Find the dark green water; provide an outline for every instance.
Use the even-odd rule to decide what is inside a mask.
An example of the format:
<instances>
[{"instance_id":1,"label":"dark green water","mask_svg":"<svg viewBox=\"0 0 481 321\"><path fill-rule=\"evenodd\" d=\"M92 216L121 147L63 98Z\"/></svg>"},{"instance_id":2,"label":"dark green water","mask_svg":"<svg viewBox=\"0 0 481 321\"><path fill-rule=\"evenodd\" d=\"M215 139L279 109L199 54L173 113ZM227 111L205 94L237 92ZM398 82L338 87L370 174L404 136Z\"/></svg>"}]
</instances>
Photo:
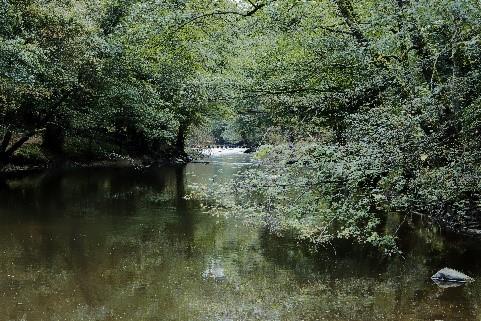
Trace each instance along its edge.
<instances>
[{"instance_id":1,"label":"dark green water","mask_svg":"<svg viewBox=\"0 0 481 321\"><path fill-rule=\"evenodd\" d=\"M230 176L248 160L244 155L216 158L213 164L191 164L184 168L162 168L139 171L130 169L89 169L42 173L19 179L11 179L0 185L0 320L89 320L343 320L481 320L481 248L478 241L467 242L451 237L441 237L438 232L418 229L403 233L402 246L405 257L386 260L367 250L345 244L314 254L292 241L271 236L259 229L244 226L238 222L212 217L201 210L199 204L182 198L191 184L208 181L213 175ZM429 280L430 275L445 266L459 269L480 280L457 288L440 289Z\"/></svg>"}]
</instances>

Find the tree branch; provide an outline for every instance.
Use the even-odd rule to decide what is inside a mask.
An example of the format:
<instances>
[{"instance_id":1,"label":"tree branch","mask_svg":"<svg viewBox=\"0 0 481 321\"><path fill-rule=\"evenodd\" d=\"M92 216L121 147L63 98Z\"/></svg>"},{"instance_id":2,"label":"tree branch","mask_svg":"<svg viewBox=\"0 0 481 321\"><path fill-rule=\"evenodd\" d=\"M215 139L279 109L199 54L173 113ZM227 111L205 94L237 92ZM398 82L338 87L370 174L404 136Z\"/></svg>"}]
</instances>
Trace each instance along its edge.
<instances>
[{"instance_id":1,"label":"tree branch","mask_svg":"<svg viewBox=\"0 0 481 321\"><path fill-rule=\"evenodd\" d=\"M16 151L36 133L36 131L29 131L25 133L24 133L19 140L14 143L8 148L5 151L6 158L12 156L15 152Z\"/></svg>"},{"instance_id":2,"label":"tree branch","mask_svg":"<svg viewBox=\"0 0 481 321\"><path fill-rule=\"evenodd\" d=\"M13 134L9 127L8 126L5 132L3 137L2 142L0 145L0 153L1 153L5 152L10 143L11 139Z\"/></svg>"},{"instance_id":3,"label":"tree branch","mask_svg":"<svg viewBox=\"0 0 481 321\"><path fill-rule=\"evenodd\" d=\"M248 2L252 5L252 9L246 12L232 11L231 10L225 11L215 11L208 13L202 14L192 17L186 21L182 23L175 28L172 33L173 34L179 31L188 25L198 20L201 20L209 17L227 15L236 15L244 17L248 17L253 15L267 5L267 3L264 3L256 4L250 1Z\"/></svg>"},{"instance_id":4,"label":"tree branch","mask_svg":"<svg viewBox=\"0 0 481 321\"><path fill-rule=\"evenodd\" d=\"M357 19L353 9L352 4L350 0L335 0L335 4L336 4L340 14L345 21L352 34L361 46L366 47L369 45L369 42L360 29L358 25Z\"/></svg>"},{"instance_id":5,"label":"tree branch","mask_svg":"<svg viewBox=\"0 0 481 321\"><path fill-rule=\"evenodd\" d=\"M429 62L430 62L431 56L424 38L416 24L414 22L409 25L408 30L411 39L412 47L408 49L405 55L407 56L410 50L414 50L420 57L422 59L421 64L422 74L425 81L432 86L432 76L434 72ZM410 4L410 0L397 0L397 5L401 11ZM401 25L403 24L403 20L401 20Z\"/></svg>"}]
</instances>

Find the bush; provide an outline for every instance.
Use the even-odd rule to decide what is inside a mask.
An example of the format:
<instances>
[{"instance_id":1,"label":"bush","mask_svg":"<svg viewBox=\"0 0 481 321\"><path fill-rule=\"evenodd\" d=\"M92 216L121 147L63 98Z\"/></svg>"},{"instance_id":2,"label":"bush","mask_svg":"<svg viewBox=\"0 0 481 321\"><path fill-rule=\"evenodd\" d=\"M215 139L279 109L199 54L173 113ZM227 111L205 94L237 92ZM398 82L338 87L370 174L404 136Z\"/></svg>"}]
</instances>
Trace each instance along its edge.
<instances>
[{"instance_id":1,"label":"bush","mask_svg":"<svg viewBox=\"0 0 481 321\"><path fill-rule=\"evenodd\" d=\"M35 143L29 143L31 144L26 144L21 147L14 155L13 160L12 158L12 163L16 165L43 165L49 162L49 158L44 152L39 144Z\"/></svg>"}]
</instances>

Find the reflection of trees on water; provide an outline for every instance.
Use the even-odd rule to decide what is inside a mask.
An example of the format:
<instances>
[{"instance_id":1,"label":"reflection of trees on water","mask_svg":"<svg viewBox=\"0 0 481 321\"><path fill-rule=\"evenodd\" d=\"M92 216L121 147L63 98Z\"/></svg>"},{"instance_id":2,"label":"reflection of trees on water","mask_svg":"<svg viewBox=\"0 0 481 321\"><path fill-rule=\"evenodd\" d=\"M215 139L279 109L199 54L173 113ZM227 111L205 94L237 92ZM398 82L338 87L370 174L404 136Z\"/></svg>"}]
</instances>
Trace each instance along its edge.
<instances>
[{"instance_id":1,"label":"reflection of trees on water","mask_svg":"<svg viewBox=\"0 0 481 321\"><path fill-rule=\"evenodd\" d=\"M174 198L175 202L175 212L178 220L169 225L169 229L168 230L173 238L180 238L188 245L184 249L186 256L192 256L193 254L192 248L194 233L194 213L196 209L193 209L190 205L191 201L184 199L186 193L185 182L185 166L179 166L175 168L175 194Z\"/></svg>"},{"instance_id":2,"label":"reflection of trees on water","mask_svg":"<svg viewBox=\"0 0 481 321\"><path fill-rule=\"evenodd\" d=\"M74 291L77 299L81 297L86 304L94 306L107 299L98 288L106 284L100 275L101 269L116 266L118 262L111 253L116 250L110 240L112 234L108 233L116 223L111 216L126 215L134 215L140 206L133 198L140 196L139 188L160 191L164 186L163 175L141 175L127 171L86 171L75 172L54 172L38 176L33 179L6 182L2 189L0 207L0 219L5 223L0 226L2 238L2 247L17 250L10 253L11 257L5 259L2 270L8 269L7 263L10 258L10 264L32 270L23 271L26 280L24 297L31 297L36 287L26 281L37 280L35 270L50 287L56 288L47 278L48 273L64 275L69 284L64 284L67 298ZM94 223L90 224L81 218L84 214L96 215L102 216ZM54 295L44 285L43 289L48 293L44 296ZM119 227L129 229L128 225Z\"/></svg>"},{"instance_id":3,"label":"reflection of trees on water","mask_svg":"<svg viewBox=\"0 0 481 321\"><path fill-rule=\"evenodd\" d=\"M314 300L314 296L321 300L327 300L322 304L311 302L311 309L317 306L319 315L324 310L332 311L329 320L418 320L426 318L456 320L473 320L479 317L477 293L481 292L481 287L475 284L453 289L440 289L428 279L435 271L446 264L453 266L461 266L476 273L479 269L481 249L475 245L467 246L464 241L464 250L459 250L460 245L449 238L443 241L438 235L419 234L421 229L404 236L411 240L403 245L405 252L403 258L384 259L368 248L354 247L347 243L335 244L335 252L329 249L321 250L314 254L306 248L294 246L285 239L279 239L267 233L262 233L260 238L264 257L275 265L291 271L302 281L306 281L304 290L308 293L317 286L325 290L312 292L313 297L304 297L305 301ZM441 253L438 249L440 245L430 246L434 242L443 242ZM467 265L463 262L467 257L470 261Z\"/></svg>"},{"instance_id":4,"label":"reflection of trees on water","mask_svg":"<svg viewBox=\"0 0 481 321\"><path fill-rule=\"evenodd\" d=\"M445 264L461 264L473 273L480 270L480 250L473 246L463 248L462 244L452 239L441 243L434 235L415 232L407 236L404 258L389 260L383 259L366 249L352 247L348 244L336 244L336 252L328 248L315 254L291 241L247 228L232 222L226 223L202 214L194 202L183 199L186 187L185 169L181 167L162 170L153 169L140 172L127 170L91 170L53 173L17 181L9 181L0 190L0 252L0 294L0 313L15 321L26 313L28 319L42 319L42 313L72 320L109 320L120 316L128 320L212 320L221 319L246 320L367 320L400 320L439 319L461 321L479 318L478 306L481 288L477 283L462 288L442 290L433 285L429 279L433 271ZM162 195L168 201L154 203L148 202L151 195Z\"/></svg>"},{"instance_id":5,"label":"reflection of trees on water","mask_svg":"<svg viewBox=\"0 0 481 321\"><path fill-rule=\"evenodd\" d=\"M260 239L263 253L268 260L279 266L298 272L299 276L306 276L306 270L316 274L323 273L327 271L331 274L331 279L346 277L373 277L385 272L387 259L374 250L369 248L360 246L354 247L349 242L339 241L330 247L314 249L306 244L299 243L293 238L275 236L264 230L260 235Z\"/></svg>"},{"instance_id":6,"label":"reflection of trees on water","mask_svg":"<svg viewBox=\"0 0 481 321\"><path fill-rule=\"evenodd\" d=\"M11 182L5 186L0 209L5 208L8 212L0 211L0 218L9 221L9 226L0 226L0 235L13 237L0 237L2 247L13 249L1 264L3 271L9 263L18 270L27 267L33 267L24 272L23 286L19 287L19 295L29 300L32 306L36 306L47 315L53 311L63 311L63 317L70 316L70 320L76 320L73 312L77 306L90 308L81 310L79 315L86 319L100 310L104 315L106 306L131 316L144 311L146 315L161 305L166 310L176 309L176 289L172 287L172 275L190 274L185 280L200 278L201 262L186 262L194 248L194 209L183 197L185 188L182 168L130 173L126 171L85 171L42 176L27 182ZM170 195L174 200L165 206L150 206L144 197L153 193ZM10 302L3 301L1 312L8 307L10 314L18 310L14 297ZM182 267L193 264L197 267L182 271ZM126 303L133 294L139 298ZM17 201L23 205L16 207L10 206ZM38 300L50 302L46 307ZM152 298L161 297L162 303ZM58 301L67 297L69 302ZM59 274L60 280L51 277ZM9 290L2 286L0 290Z\"/></svg>"},{"instance_id":7,"label":"reflection of trees on water","mask_svg":"<svg viewBox=\"0 0 481 321\"><path fill-rule=\"evenodd\" d=\"M5 182L4 191L0 196L0 207L4 213L8 211L14 210L16 215L35 216L45 218L50 215L56 216L83 215L89 210L112 215L129 215L134 214L139 204L135 200L141 197L148 191L161 192L166 186L165 176L157 171L138 171L130 169L84 169L71 171L52 171L19 181L12 180Z\"/></svg>"}]
</instances>

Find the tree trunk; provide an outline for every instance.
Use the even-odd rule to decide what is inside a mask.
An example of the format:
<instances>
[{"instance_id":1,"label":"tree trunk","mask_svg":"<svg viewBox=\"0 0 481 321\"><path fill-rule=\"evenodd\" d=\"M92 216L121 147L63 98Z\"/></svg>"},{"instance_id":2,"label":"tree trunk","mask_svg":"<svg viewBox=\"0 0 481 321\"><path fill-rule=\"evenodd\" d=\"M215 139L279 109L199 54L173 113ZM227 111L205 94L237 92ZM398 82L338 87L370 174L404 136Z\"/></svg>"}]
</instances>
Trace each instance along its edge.
<instances>
[{"instance_id":1,"label":"tree trunk","mask_svg":"<svg viewBox=\"0 0 481 321\"><path fill-rule=\"evenodd\" d=\"M6 151L10 143L10 141L12 137L12 131L11 131L7 128L4 134L2 141L0 145L0 169L4 167L8 162L8 158L6 154Z\"/></svg>"},{"instance_id":2,"label":"tree trunk","mask_svg":"<svg viewBox=\"0 0 481 321\"><path fill-rule=\"evenodd\" d=\"M63 153L63 147L65 139L65 131L60 125L56 124L48 124L45 129L43 136L43 140L42 144L43 148L54 155L58 155Z\"/></svg>"},{"instance_id":3,"label":"tree trunk","mask_svg":"<svg viewBox=\"0 0 481 321\"><path fill-rule=\"evenodd\" d=\"M7 149L9 145L13 134L11 130L8 128L7 128L4 134L4 136L2 140L2 142L0 146L0 153L4 153Z\"/></svg>"},{"instance_id":4,"label":"tree trunk","mask_svg":"<svg viewBox=\"0 0 481 321\"><path fill-rule=\"evenodd\" d=\"M185 124L181 124L178 131L177 136L176 142L175 149L176 156L182 157L186 157L187 155L185 151L185 142L187 131L188 126Z\"/></svg>"},{"instance_id":5,"label":"tree trunk","mask_svg":"<svg viewBox=\"0 0 481 321\"><path fill-rule=\"evenodd\" d=\"M9 142L11 140L12 134L7 131L1 146L2 150L0 150L0 169L4 167L10 162L11 158L16 151L21 147L33 136L35 132L34 131L30 131L25 133L15 142L9 147L6 145L4 151L3 149L5 141L5 137L7 137Z\"/></svg>"},{"instance_id":6,"label":"tree trunk","mask_svg":"<svg viewBox=\"0 0 481 321\"><path fill-rule=\"evenodd\" d=\"M5 167L8 163L9 162L9 158L7 156L5 152L0 152L0 170Z\"/></svg>"}]
</instances>

